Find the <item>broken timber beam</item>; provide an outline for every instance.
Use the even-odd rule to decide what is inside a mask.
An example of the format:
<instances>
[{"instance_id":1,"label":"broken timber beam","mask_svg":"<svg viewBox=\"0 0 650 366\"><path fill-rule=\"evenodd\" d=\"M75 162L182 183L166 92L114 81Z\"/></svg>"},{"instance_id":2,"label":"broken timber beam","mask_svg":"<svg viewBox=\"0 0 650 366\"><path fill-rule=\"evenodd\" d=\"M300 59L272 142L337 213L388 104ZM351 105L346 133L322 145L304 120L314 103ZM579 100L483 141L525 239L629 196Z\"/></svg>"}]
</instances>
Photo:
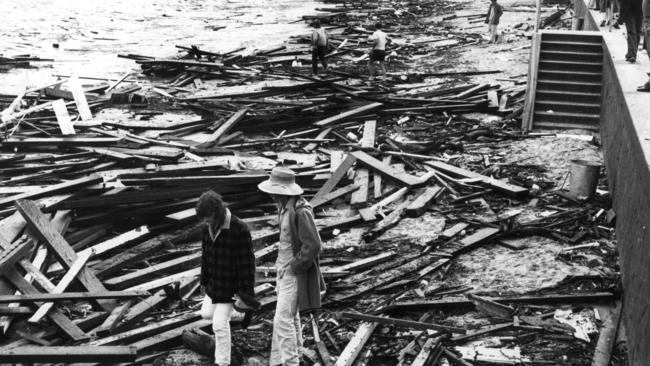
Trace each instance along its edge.
<instances>
[{"instance_id":1,"label":"broken timber beam","mask_svg":"<svg viewBox=\"0 0 650 366\"><path fill-rule=\"evenodd\" d=\"M620 321L621 311L622 305L619 303L611 313L610 316L600 329L600 333L594 354L591 366L606 366L610 364L611 355L615 344Z\"/></svg>"},{"instance_id":2,"label":"broken timber beam","mask_svg":"<svg viewBox=\"0 0 650 366\"><path fill-rule=\"evenodd\" d=\"M360 168L356 170L354 183L361 187L352 194L350 203L354 206L364 204L367 202L370 182L370 171L366 168ZM376 125L377 125L376 120L367 120L364 124L363 136L361 140L361 148L373 148L375 143Z\"/></svg>"},{"instance_id":3,"label":"broken timber beam","mask_svg":"<svg viewBox=\"0 0 650 366\"><path fill-rule=\"evenodd\" d=\"M442 187L436 185L431 187L427 187L406 209L406 215L410 217L417 217L422 215L426 210L431 203L439 196L442 191Z\"/></svg>"},{"instance_id":4,"label":"broken timber beam","mask_svg":"<svg viewBox=\"0 0 650 366\"><path fill-rule=\"evenodd\" d=\"M418 177L413 176L409 174L397 171L390 166L361 151L355 151L349 155L351 155L364 165L375 172L381 174L385 177L393 180L408 187L412 187L423 184Z\"/></svg>"},{"instance_id":5,"label":"broken timber beam","mask_svg":"<svg viewBox=\"0 0 650 366\"><path fill-rule=\"evenodd\" d=\"M592 303L606 301L611 301L615 299L615 295L609 292L597 292L593 293L555 294L522 296L514 297L484 297L495 302L507 304L511 303L516 304L555 304L578 303ZM419 309L430 309L454 307L456 308L473 306L473 303L469 300L454 298L456 299L450 299L419 301L398 302L389 306L385 311L399 311Z\"/></svg>"},{"instance_id":6,"label":"broken timber beam","mask_svg":"<svg viewBox=\"0 0 650 366\"><path fill-rule=\"evenodd\" d=\"M378 108L384 104L382 103L376 102L355 108L328 118L315 122L313 124L321 127L345 120L347 118L363 114Z\"/></svg>"},{"instance_id":7,"label":"broken timber beam","mask_svg":"<svg viewBox=\"0 0 650 366\"><path fill-rule=\"evenodd\" d=\"M79 188L103 182L103 178L95 175L91 175L86 177L49 186L39 189L7 197L0 199L0 208L2 208L10 205L14 202L21 199L33 199L45 196L76 190Z\"/></svg>"},{"instance_id":8,"label":"broken timber beam","mask_svg":"<svg viewBox=\"0 0 650 366\"><path fill-rule=\"evenodd\" d=\"M15 203L16 208L24 217L29 227L37 238L44 243L65 269L69 270L78 257L76 253L59 232L53 229L49 221L34 202L26 200L20 200ZM90 269L83 266L76 277L86 289L92 292L103 292L107 291L101 282ZM108 303L100 302L103 307L112 308Z\"/></svg>"},{"instance_id":9,"label":"broken timber beam","mask_svg":"<svg viewBox=\"0 0 650 366\"><path fill-rule=\"evenodd\" d=\"M354 183L336 190L329 193L317 200L313 199L311 200L310 205L314 208L321 206L340 197L344 196L349 193L356 191L360 187Z\"/></svg>"},{"instance_id":10,"label":"broken timber beam","mask_svg":"<svg viewBox=\"0 0 650 366\"><path fill-rule=\"evenodd\" d=\"M216 131L211 134L207 142L215 142L219 140L223 136L236 124L244 118L249 109L250 108L246 107L239 110L232 115L222 124L218 127Z\"/></svg>"},{"instance_id":11,"label":"broken timber beam","mask_svg":"<svg viewBox=\"0 0 650 366\"><path fill-rule=\"evenodd\" d=\"M480 179L481 182L500 192L517 197L528 195L528 189L514 185L477 173L441 162L431 160L424 163L433 168L448 174L459 176L463 178L475 178Z\"/></svg>"},{"instance_id":12,"label":"broken timber beam","mask_svg":"<svg viewBox=\"0 0 650 366\"><path fill-rule=\"evenodd\" d=\"M354 362L361 352L365 344L369 339L378 324L370 322L364 322L358 327L356 332L352 339L349 342L338 358L335 366L352 366Z\"/></svg>"},{"instance_id":13,"label":"broken timber beam","mask_svg":"<svg viewBox=\"0 0 650 366\"><path fill-rule=\"evenodd\" d=\"M145 291L104 291L100 292L76 292L54 293L34 293L22 295L0 295L0 303L24 302L59 301L79 300L98 299L127 299L131 298L144 297L149 294Z\"/></svg>"},{"instance_id":14,"label":"broken timber beam","mask_svg":"<svg viewBox=\"0 0 650 366\"><path fill-rule=\"evenodd\" d=\"M78 346L22 346L0 352L0 362L7 363L48 363L63 362L67 363L76 362L98 362L102 363L131 362L135 361L137 354L137 348L130 346L106 346L100 347Z\"/></svg>"},{"instance_id":15,"label":"broken timber beam","mask_svg":"<svg viewBox=\"0 0 650 366\"><path fill-rule=\"evenodd\" d=\"M348 312L343 312L340 314L344 317L378 323L379 324L393 325L399 327L421 330L433 330L446 332L460 334L467 334L466 330L462 328L453 327L430 323L384 317Z\"/></svg>"},{"instance_id":16,"label":"broken timber beam","mask_svg":"<svg viewBox=\"0 0 650 366\"><path fill-rule=\"evenodd\" d=\"M332 191L332 190L347 173L347 172L352 166L356 160L355 156L348 155L345 159L331 176L313 197L309 203L318 202L324 199L324 197Z\"/></svg>"}]
</instances>

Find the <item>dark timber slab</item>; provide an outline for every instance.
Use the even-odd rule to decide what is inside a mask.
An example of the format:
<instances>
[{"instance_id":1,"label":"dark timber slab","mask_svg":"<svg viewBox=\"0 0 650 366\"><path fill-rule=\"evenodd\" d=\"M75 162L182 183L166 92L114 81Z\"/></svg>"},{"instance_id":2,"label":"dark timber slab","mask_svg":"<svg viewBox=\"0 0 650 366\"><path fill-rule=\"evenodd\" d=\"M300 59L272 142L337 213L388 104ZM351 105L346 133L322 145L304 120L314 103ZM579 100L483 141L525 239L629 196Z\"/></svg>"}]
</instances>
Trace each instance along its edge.
<instances>
[{"instance_id":1,"label":"dark timber slab","mask_svg":"<svg viewBox=\"0 0 650 366\"><path fill-rule=\"evenodd\" d=\"M99 362L103 363L126 362L130 362L135 361L137 354L137 348L129 346L104 346L100 347L80 346L21 346L0 352L0 362L7 363L46 363L63 362L67 363L74 362Z\"/></svg>"},{"instance_id":2,"label":"dark timber slab","mask_svg":"<svg viewBox=\"0 0 650 366\"><path fill-rule=\"evenodd\" d=\"M0 303L7 303L36 302L45 301L49 302L58 301L98 299L118 299L143 297L148 295L148 292L144 291L105 291L101 292L75 292L53 293L44 293L20 295L0 295Z\"/></svg>"},{"instance_id":3,"label":"dark timber slab","mask_svg":"<svg viewBox=\"0 0 650 366\"><path fill-rule=\"evenodd\" d=\"M348 312L344 312L340 314L344 317L360 320L375 322L380 324L384 324L413 329L421 330L425 330L429 329L459 334L466 334L467 332L465 329L461 328L439 325L440 324L429 323L385 317L369 315L365 314Z\"/></svg>"},{"instance_id":4,"label":"dark timber slab","mask_svg":"<svg viewBox=\"0 0 650 366\"><path fill-rule=\"evenodd\" d=\"M406 209L406 215L410 217L417 217L422 215L426 210L431 203L439 196L442 191L442 187L435 185L437 186L427 187Z\"/></svg>"},{"instance_id":5,"label":"dark timber slab","mask_svg":"<svg viewBox=\"0 0 650 366\"><path fill-rule=\"evenodd\" d=\"M21 199L33 199L45 196L76 190L79 188L99 183L100 183L104 180L100 177L95 175L90 176L53 185L45 187L41 189L35 190L12 196L6 197L0 199L0 208L8 206L14 202Z\"/></svg>"}]
</instances>

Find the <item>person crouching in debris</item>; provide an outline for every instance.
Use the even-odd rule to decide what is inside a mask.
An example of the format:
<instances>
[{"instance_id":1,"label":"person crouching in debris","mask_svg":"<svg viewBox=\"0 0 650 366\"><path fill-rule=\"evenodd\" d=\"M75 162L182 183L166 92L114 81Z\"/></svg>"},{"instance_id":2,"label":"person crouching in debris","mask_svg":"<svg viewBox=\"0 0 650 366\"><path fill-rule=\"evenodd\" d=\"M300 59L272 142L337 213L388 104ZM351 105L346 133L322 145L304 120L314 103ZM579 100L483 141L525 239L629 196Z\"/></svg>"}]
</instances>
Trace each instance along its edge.
<instances>
[{"instance_id":1,"label":"person crouching in debris","mask_svg":"<svg viewBox=\"0 0 650 366\"><path fill-rule=\"evenodd\" d=\"M375 25L376 30L373 34L369 36L368 41L372 43L373 46L370 52L368 64L369 73L371 82L374 79L375 71L374 63L378 61L382 72L384 80L387 73L385 63L386 51L386 47L391 41L387 34L381 30L382 26L381 22Z\"/></svg>"},{"instance_id":2,"label":"person crouching in debris","mask_svg":"<svg viewBox=\"0 0 650 366\"><path fill-rule=\"evenodd\" d=\"M486 16L485 22L489 27L490 38L489 43L497 43L498 33L497 29L501 17L503 13L503 10L501 5L497 3L497 0L492 0Z\"/></svg>"},{"instance_id":3,"label":"person crouching in debris","mask_svg":"<svg viewBox=\"0 0 650 366\"><path fill-rule=\"evenodd\" d=\"M196 206L196 214L203 225L201 275L200 283L205 294L200 312L201 316L205 319L211 319L215 342L215 364L221 366L231 366L231 345L230 322L234 310L238 312L256 310L261 305L255 298L254 290L255 276L255 259L253 251L251 235L246 224L237 217L231 214L219 194L209 190L201 195Z\"/></svg>"},{"instance_id":4,"label":"person crouching in debris","mask_svg":"<svg viewBox=\"0 0 650 366\"><path fill-rule=\"evenodd\" d=\"M300 312L320 308L321 304L321 293L326 287L320 270L319 255L321 248L321 240L314 221L313 212L307 201L301 197L303 190L295 181L295 174L291 169L276 167L272 171L269 179L259 184L258 189L269 194L278 207L279 214L278 218L280 234L278 252L276 263L277 274L276 283L277 299L275 317L274 315L270 365L296 366L300 364L300 358L302 343L302 334L300 322Z\"/></svg>"},{"instance_id":5,"label":"person crouching in debris","mask_svg":"<svg viewBox=\"0 0 650 366\"><path fill-rule=\"evenodd\" d=\"M313 21L312 25L314 29L312 33L312 72L314 75L318 75L318 60L322 63L325 73L328 67L325 57L327 53L328 47L328 37L327 33L324 28L321 27L320 21L317 19Z\"/></svg>"}]
</instances>

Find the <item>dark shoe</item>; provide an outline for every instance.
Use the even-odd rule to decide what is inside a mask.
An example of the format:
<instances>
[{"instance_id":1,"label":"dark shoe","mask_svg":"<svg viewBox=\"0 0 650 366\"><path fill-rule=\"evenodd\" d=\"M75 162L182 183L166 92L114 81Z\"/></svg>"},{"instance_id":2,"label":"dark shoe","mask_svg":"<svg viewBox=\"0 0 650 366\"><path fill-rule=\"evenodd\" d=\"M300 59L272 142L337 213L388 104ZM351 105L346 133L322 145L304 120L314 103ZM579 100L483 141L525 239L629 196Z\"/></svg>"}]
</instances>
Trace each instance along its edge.
<instances>
[{"instance_id":1,"label":"dark shoe","mask_svg":"<svg viewBox=\"0 0 650 366\"><path fill-rule=\"evenodd\" d=\"M630 57L632 58L626 58L626 61L630 63L634 63L636 62L636 58Z\"/></svg>"},{"instance_id":2,"label":"dark shoe","mask_svg":"<svg viewBox=\"0 0 650 366\"><path fill-rule=\"evenodd\" d=\"M606 23L606 21L604 20L600 23L600 27L604 27Z\"/></svg>"},{"instance_id":3,"label":"dark shoe","mask_svg":"<svg viewBox=\"0 0 650 366\"><path fill-rule=\"evenodd\" d=\"M650 92L650 82L648 82L643 85L637 88L637 91L642 92Z\"/></svg>"},{"instance_id":4,"label":"dark shoe","mask_svg":"<svg viewBox=\"0 0 650 366\"><path fill-rule=\"evenodd\" d=\"M613 26L615 29L619 29L620 27L618 23L614 23Z\"/></svg>"}]
</instances>

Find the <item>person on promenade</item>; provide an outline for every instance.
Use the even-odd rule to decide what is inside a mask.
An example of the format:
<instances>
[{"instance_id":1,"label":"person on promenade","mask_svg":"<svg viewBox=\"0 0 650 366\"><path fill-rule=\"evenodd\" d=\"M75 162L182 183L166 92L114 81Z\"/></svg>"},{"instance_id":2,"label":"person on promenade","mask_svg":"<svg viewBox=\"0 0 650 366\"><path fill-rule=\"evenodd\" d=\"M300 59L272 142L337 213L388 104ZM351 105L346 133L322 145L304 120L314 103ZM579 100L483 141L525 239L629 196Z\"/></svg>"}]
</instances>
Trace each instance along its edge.
<instances>
[{"instance_id":1,"label":"person on promenade","mask_svg":"<svg viewBox=\"0 0 650 366\"><path fill-rule=\"evenodd\" d=\"M627 45L626 62L635 63L639 46L643 23L643 19L642 0L620 0L620 10L619 17L617 21L618 24L625 24L627 36Z\"/></svg>"},{"instance_id":2,"label":"person on promenade","mask_svg":"<svg viewBox=\"0 0 650 366\"><path fill-rule=\"evenodd\" d=\"M312 208L302 196L303 190L295 181L295 173L287 168L276 167L272 170L270 178L257 186L260 190L270 195L278 207L279 214L278 219L280 234L276 264L277 274L276 284L277 300L273 326L270 365L297 366L301 363L302 333L300 319L300 312L317 309L321 307L321 295L325 288L325 283L321 274L319 262L319 255L321 248L321 240L315 224Z\"/></svg>"},{"instance_id":3,"label":"person on promenade","mask_svg":"<svg viewBox=\"0 0 650 366\"><path fill-rule=\"evenodd\" d=\"M497 0L491 0L491 2L485 19L485 23L488 24L490 36L490 39L488 43L496 43L498 38L498 26L500 21L500 17L501 17L503 13L503 9L501 5L497 3Z\"/></svg>"},{"instance_id":4,"label":"person on promenade","mask_svg":"<svg viewBox=\"0 0 650 366\"><path fill-rule=\"evenodd\" d=\"M328 47L328 37L327 33L324 28L321 27L320 21L317 19L312 22L313 29L312 34L312 73L317 76L318 72L318 60L322 63L325 73L328 67L327 62L325 57L327 53Z\"/></svg>"},{"instance_id":5,"label":"person on promenade","mask_svg":"<svg viewBox=\"0 0 650 366\"><path fill-rule=\"evenodd\" d=\"M375 26L375 32L371 35L369 37L368 41L373 44L369 57L368 65L370 80L374 79L375 72L375 68L374 63L379 62L380 67L382 71L383 78L386 79L387 72L385 63L386 53L386 47L391 41L385 32L382 31L382 24L378 22Z\"/></svg>"},{"instance_id":6,"label":"person on promenade","mask_svg":"<svg viewBox=\"0 0 650 366\"><path fill-rule=\"evenodd\" d=\"M255 262L250 231L245 223L229 211L219 194L209 190L201 195L196 206L196 215L203 224L201 270L200 285L205 294L199 314L205 319L211 319L215 342L214 365L223 366L231 366L231 344L230 321L234 311L249 311L258 309L260 304L255 298L254 290L255 276Z\"/></svg>"},{"instance_id":7,"label":"person on promenade","mask_svg":"<svg viewBox=\"0 0 650 366\"><path fill-rule=\"evenodd\" d=\"M642 10L644 18L643 21L643 33L645 42L643 43L650 58L650 41L648 41L650 36L650 0L642 0ZM645 92L650 92L650 79L645 84L637 88L638 91Z\"/></svg>"}]
</instances>

